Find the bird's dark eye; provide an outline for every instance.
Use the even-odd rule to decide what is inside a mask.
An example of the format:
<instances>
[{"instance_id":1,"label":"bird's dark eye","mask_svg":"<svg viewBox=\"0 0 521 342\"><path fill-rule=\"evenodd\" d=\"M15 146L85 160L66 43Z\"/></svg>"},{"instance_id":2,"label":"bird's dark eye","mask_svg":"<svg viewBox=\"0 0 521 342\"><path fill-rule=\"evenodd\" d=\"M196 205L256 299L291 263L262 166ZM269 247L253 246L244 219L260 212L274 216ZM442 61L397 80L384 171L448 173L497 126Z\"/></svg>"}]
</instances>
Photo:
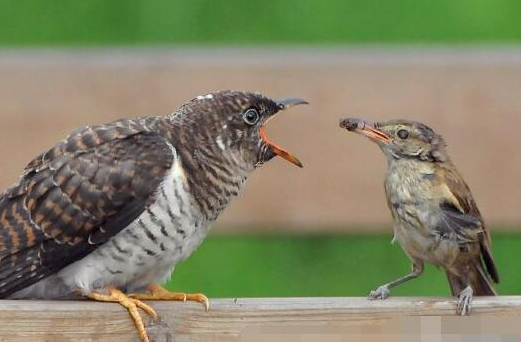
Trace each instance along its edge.
<instances>
[{"instance_id":1,"label":"bird's dark eye","mask_svg":"<svg viewBox=\"0 0 521 342\"><path fill-rule=\"evenodd\" d=\"M259 114L257 110L253 108L250 108L243 114L243 118L245 122L249 125L253 125L257 123L259 119Z\"/></svg>"},{"instance_id":2,"label":"bird's dark eye","mask_svg":"<svg viewBox=\"0 0 521 342\"><path fill-rule=\"evenodd\" d=\"M402 129L397 132L398 137L402 139L407 139L409 136L409 132L407 130L403 129Z\"/></svg>"}]
</instances>

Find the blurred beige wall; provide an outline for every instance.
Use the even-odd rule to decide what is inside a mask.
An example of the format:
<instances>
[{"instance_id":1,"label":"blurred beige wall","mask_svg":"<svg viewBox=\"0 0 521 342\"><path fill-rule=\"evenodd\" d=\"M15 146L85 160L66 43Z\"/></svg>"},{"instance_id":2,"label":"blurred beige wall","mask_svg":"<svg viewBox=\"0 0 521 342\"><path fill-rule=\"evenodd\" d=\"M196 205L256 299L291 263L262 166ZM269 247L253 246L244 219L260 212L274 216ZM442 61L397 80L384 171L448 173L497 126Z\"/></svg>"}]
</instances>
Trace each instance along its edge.
<instances>
[{"instance_id":1,"label":"blurred beige wall","mask_svg":"<svg viewBox=\"0 0 521 342\"><path fill-rule=\"evenodd\" d=\"M233 230L244 226L267 231L297 230L310 232L317 230L354 231L388 229L390 222L382 185L385 161L380 151L368 141L339 129L337 120L342 116L354 116L377 120L405 118L423 121L444 135L454 161L466 178L489 225L521 228L521 155L520 151L521 109L521 50L509 49L435 50L366 48L362 49L287 50L237 49L220 50L200 49L152 50L0 51L0 187L5 188L14 182L27 161L80 125L107 122L123 117L167 114L197 95L220 89L238 89L259 91L271 97L298 96L308 100L312 105L297 108L270 122L268 129L271 138L297 155L306 167L299 169L279 159L270 162L252 176L243 193L219 221L218 231Z\"/></svg>"}]
</instances>

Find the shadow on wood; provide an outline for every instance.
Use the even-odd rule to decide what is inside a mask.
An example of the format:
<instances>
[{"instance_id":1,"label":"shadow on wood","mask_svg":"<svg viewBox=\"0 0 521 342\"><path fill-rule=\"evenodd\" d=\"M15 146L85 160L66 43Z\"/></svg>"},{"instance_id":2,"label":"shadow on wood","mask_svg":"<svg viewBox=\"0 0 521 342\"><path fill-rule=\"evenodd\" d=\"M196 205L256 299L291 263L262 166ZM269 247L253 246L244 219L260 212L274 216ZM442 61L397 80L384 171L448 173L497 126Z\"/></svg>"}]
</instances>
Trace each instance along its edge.
<instances>
[{"instance_id":1,"label":"shadow on wood","mask_svg":"<svg viewBox=\"0 0 521 342\"><path fill-rule=\"evenodd\" d=\"M352 339L363 338L370 341L384 333L399 339L401 335L418 335L427 331L436 334L505 336L516 337L519 341L521 321L521 297L482 297L474 300L472 316L468 317L454 316L456 301L447 299L394 297L384 301L369 301L364 298L274 298L252 299L211 299L211 308L207 314L202 306L194 303L152 302L160 317L160 322L148 322L149 334L153 342L181 341L266 341L299 341L303 335L313 336L312 340L331 341L340 341L343 336L348 336ZM116 341L139 341L132 321L124 308L116 304L81 301L19 301L5 300L0 302L0 341Z\"/></svg>"}]
</instances>

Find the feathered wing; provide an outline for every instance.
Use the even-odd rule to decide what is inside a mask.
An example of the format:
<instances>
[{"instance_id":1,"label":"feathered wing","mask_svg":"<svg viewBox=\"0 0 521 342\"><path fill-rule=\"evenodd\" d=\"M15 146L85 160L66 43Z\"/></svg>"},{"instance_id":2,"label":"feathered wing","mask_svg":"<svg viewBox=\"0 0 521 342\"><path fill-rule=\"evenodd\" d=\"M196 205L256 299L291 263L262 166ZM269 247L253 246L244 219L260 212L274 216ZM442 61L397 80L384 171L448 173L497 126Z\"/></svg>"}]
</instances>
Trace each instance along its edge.
<instances>
[{"instance_id":1,"label":"feathered wing","mask_svg":"<svg viewBox=\"0 0 521 342\"><path fill-rule=\"evenodd\" d=\"M172 148L159 134L149 131L136 120L123 120L112 124L81 129L29 164L17 185L7 190L0 199L0 298L4 298L58 271L64 267L84 257L135 220L153 199L156 191L173 162Z\"/></svg>"},{"instance_id":2,"label":"feathered wing","mask_svg":"<svg viewBox=\"0 0 521 342\"><path fill-rule=\"evenodd\" d=\"M490 280L499 283L499 275L492 256L490 237L478 208L467 185L460 175L452 168L448 168L444 170L444 183L448 186L446 200L440 204L441 216L440 224L437 228L440 234L452 234L461 244L470 243L479 243L479 252L469 266L469 280L474 290L476 295L496 295ZM457 295L466 286L464 281L453 274L447 273L453 294Z\"/></svg>"}]
</instances>

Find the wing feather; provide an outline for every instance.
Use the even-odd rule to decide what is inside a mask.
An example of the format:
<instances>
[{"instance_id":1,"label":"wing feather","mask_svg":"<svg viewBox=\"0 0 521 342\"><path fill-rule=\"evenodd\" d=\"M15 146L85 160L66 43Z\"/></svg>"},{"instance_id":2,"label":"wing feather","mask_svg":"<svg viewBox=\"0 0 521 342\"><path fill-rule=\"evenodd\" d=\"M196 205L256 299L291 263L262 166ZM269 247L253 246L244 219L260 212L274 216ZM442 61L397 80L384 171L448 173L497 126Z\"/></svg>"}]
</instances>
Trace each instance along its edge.
<instances>
[{"instance_id":1,"label":"wing feather","mask_svg":"<svg viewBox=\"0 0 521 342\"><path fill-rule=\"evenodd\" d=\"M0 297L4 297L37 281L84 257L136 219L154 199L156 191L173 163L172 149L163 137L140 125L138 120L123 120L104 126L86 127L73 133L65 140L32 161L25 170L19 183L7 191L0 199Z\"/></svg>"},{"instance_id":2,"label":"wing feather","mask_svg":"<svg viewBox=\"0 0 521 342\"><path fill-rule=\"evenodd\" d=\"M499 275L492 256L490 236L480 212L468 186L458 172L453 168L445 168L443 174L443 180L447 187L448 193L445 197L445 201L440 202L441 217L440 224L437 228L441 234L451 233L457 237L458 242L464 243L475 242L479 243L482 259L490 276L496 283L499 282Z\"/></svg>"}]
</instances>

